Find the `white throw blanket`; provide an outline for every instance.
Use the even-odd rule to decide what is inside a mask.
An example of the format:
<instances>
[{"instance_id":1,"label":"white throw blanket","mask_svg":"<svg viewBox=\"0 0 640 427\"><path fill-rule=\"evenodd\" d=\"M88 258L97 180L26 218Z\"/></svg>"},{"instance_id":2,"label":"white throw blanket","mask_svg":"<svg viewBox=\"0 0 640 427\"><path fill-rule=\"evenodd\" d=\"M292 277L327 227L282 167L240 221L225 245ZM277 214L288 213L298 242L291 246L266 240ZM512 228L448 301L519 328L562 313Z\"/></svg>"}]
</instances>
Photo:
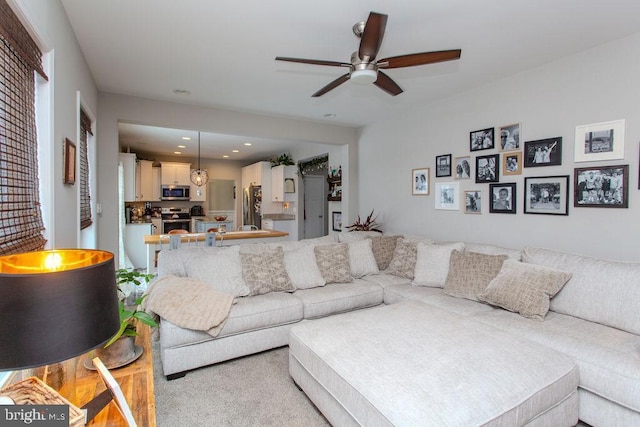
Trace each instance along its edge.
<instances>
[{"instance_id":1,"label":"white throw blanket","mask_svg":"<svg viewBox=\"0 0 640 427\"><path fill-rule=\"evenodd\" d=\"M214 337L219 334L225 323L234 301L234 296L214 289L210 286L195 279L170 275L161 277L150 283L147 292L147 297L143 300L142 307L146 312L157 315L182 328L204 331Z\"/></svg>"}]
</instances>

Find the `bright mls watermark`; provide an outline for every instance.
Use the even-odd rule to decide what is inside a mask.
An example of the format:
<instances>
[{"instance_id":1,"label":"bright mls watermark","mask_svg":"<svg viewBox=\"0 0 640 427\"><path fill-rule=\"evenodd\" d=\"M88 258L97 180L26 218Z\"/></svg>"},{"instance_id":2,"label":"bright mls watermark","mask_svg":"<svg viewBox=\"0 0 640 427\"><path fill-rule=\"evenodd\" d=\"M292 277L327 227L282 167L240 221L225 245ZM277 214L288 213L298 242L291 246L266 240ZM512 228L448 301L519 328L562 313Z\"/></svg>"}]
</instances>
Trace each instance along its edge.
<instances>
[{"instance_id":1,"label":"bright mls watermark","mask_svg":"<svg viewBox=\"0 0 640 427\"><path fill-rule=\"evenodd\" d=\"M19 426L56 427L69 427L69 405L0 405L0 427Z\"/></svg>"}]
</instances>

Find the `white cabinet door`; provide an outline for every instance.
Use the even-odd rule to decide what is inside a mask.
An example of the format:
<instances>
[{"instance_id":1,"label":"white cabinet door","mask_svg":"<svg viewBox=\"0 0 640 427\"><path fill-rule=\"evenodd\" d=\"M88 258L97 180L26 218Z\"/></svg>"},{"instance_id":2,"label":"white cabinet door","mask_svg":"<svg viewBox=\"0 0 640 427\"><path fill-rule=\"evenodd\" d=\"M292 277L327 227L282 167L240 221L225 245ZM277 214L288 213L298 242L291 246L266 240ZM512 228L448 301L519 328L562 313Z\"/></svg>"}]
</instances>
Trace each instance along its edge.
<instances>
[{"instance_id":1,"label":"white cabinet door","mask_svg":"<svg viewBox=\"0 0 640 427\"><path fill-rule=\"evenodd\" d=\"M280 202L284 201L284 177L285 165L280 165L275 167L271 168L271 200L274 202Z\"/></svg>"},{"instance_id":2,"label":"white cabinet door","mask_svg":"<svg viewBox=\"0 0 640 427\"><path fill-rule=\"evenodd\" d=\"M189 163L185 163L161 162L161 185L177 185L186 186L190 185L190 176L191 168Z\"/></svg>"},{"instance_id":3,"label":"white cabinet door","mask_svg":"<svg viewBox=\"0 0 640 427\"><path fill-rule=\"evenodd\" d=\"M119 153L118 158L123 165L124 197L124 201L128 202L132 202L136 201L136 155L133 153Z\"/></svg>"},{"instance_id":4,"label":"white cabinet door","mask_svg":"<svg viewBox=\"0 0 640 427\"><path fill-rule=\"evenodd\" d=\"M152 186L153 184L152 193L152 200L157 201L161 200L161 167L154 167L152 171Z\"/></svg>"},{"instance_id":5,"label":"white cabinet door","mask_svg":"<svg viewBox=\"0 0 640 427\"><path fill-rule=\"evenodd\" d=\"M207 184L200 186L198 186L190 182L190 201L193 202L205 202L206 200L207 188Z\"/></svg>"},{"instance_id":6,"label":"white cabinet door","mask_svg":"<svg viewBox=\"0 0 640 427\"><path fill-rule=\"evenodd\" d=\"M139 187L137 184L136 187L139 188L138 199L140 201L150 201L154 200L153 179L153 162L146 160L141 160L138 162L139 176Z\"/></svg>"}]
</instances>

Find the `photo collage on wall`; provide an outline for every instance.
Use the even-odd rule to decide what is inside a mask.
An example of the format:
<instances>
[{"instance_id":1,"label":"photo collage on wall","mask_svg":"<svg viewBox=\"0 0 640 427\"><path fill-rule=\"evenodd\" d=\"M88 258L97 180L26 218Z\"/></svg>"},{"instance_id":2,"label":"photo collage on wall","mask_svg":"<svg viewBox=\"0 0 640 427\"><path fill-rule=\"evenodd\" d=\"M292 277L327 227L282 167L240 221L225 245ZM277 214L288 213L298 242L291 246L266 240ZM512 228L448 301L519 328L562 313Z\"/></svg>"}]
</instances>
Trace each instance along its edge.
<instances>
[{"instance_id":1,"label":"photo collage on wall","mask_svg":"<svg viewBox=\"0 0 640 427\"><path fill-rule=\"evenodd\" d=\"M525 168L562 166L563 160L563 136L558 136L524 141L521 123L512 123L506 125L475 130L469 133L469 152L458 155L451 153L436 155L435 160L435 178L450 178L442 182L434 182L435 209L460 210L467 214L483 214L483 203L488 203L488 213L516 214L519 206L524 214L569 215L569 191L573 183L573 207L588 207L628 208L629 164L574 168L573 181L569 175L552 174L531 176ZM624 160L624 142L625 120L606 122L576 126L574 141L574 162L595 162L613 160ZM412 170L413 195L429 195L429 167ZM525 174L522 190L518 191L519 182L509 180ZM465 185L464 180L473 180L478 186ZM476 188L463 188L463 194L459 194L461 186ZM484 191L481 184L490 184ZM640 171L637 184L640 190ZM522 197L522 203L518 203L518 197Z\"/></svg>"}]
</instances>

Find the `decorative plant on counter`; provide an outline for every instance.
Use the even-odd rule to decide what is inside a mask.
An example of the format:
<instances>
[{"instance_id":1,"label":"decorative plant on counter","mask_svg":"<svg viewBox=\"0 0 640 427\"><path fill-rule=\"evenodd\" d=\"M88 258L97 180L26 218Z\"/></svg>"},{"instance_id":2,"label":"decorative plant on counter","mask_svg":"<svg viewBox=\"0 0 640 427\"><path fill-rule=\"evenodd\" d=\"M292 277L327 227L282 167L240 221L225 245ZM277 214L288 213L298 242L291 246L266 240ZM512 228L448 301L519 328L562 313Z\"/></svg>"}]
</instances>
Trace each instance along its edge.
<instances>
[{"instance_id":1,"label":"decorative plant on counter","mask_svg":"<svg viewBox=\"0 0 640 427\"><path fill-rule=\"evenodd\" d=\"M284 153L277 157L270 160L271 166L272 168L280 165L284 165L286 166L295 164L290 154L286 153Z\"/></svg>"},{"instance_id":2,"label":"decorative plant on counter","mask_svg":"<svg viewBox=\"0 0 640 427\"><path fill-rule=\"evenodd\" d=\"M377 228L383 224L375 222L378 215L374 216L374 210L373 209L369 215L366 218L364 222L362 222L360 217L358 214L356 221L352 224L346 227L344 227L350 231L374 231L382 233L381 229Z\"/></svg>"}]
</instances>

